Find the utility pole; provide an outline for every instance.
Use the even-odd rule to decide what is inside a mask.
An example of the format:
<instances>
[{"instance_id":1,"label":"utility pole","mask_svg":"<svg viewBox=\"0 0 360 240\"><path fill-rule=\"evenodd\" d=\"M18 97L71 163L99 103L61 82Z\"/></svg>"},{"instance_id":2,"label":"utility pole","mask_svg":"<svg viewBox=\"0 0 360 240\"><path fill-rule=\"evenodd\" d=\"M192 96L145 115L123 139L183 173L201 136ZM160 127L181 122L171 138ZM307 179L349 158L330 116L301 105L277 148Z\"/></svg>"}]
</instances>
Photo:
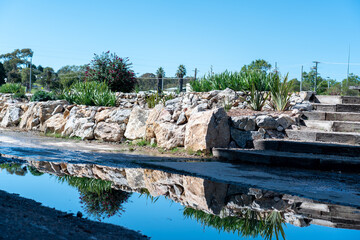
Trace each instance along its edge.
<instances>
[{"instance_id":1,"label":"utility pole","mask_svg":"<svg viewBox=\"0 0 360 240\"><path fill-rule=\"evenodd\" d=\"M195 72L194 74L195 82L197 79L197 71L198 71L196 67L194 71Z\"/></svg>"},{"instance_id":2,"label":"utility pole","mask_svg":"<svg viewBox=\"0 0 360 240\"><path fill-rule=\"evenodd\" d=\"M278 72L277 67L277 62L275 62L275 72L277 73Z\"/></svg>"},{"instance_id":3,"label":"utility pole","mask_svg":"<svg viewBox=\"0 0 360 240\"><path fill-rule=\"evenodd\" d=\"M315 72L316 70L315 77L315 82L314 91L316 94L317 88L317 79L318 65L320 62L316 61L313 61L314 64L315 62Z\"/></svg>"},{"instance_id":4,"label":"utility pole","mask_svg":"<svg viewBox=\"0 0 360 240\"><path fill-rule=\"evenodd\" d=\"M301 76L300 87L300 91L302 91L303 77L303 66L301 66Z\"/></svg>"},{"instance_id":5,"label":"utility pole","mask_svg":"<svg viewBox=\"0 0 360 240\"><path fill-rule=\"evenodd\" d=\"M347 84L349 84L349 71L350 57L350 44L349 46L348 57L348 61L347 76Z\"/></svg>"}]
</instances>

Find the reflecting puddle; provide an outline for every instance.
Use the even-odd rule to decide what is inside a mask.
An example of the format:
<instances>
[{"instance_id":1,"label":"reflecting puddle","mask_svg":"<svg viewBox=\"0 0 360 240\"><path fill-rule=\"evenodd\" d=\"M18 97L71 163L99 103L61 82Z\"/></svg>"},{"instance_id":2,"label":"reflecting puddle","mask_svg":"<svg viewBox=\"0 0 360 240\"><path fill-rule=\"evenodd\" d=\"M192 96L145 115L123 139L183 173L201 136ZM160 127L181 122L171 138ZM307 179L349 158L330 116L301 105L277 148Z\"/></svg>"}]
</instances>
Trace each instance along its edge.
<instances>
[{"instance_id":1,"label":"reflecting puddle","mask_svg":"<svg viewBox=\"0 0 360 240\"><path fill-rule=\"evenodd\" d=\"M287 194L207 180L202 178L143 168L125 168L111 167L92 164L77 164L37 161L29 161L24 164L16 163L0 163L0 189L42 202L46 206L54 207L60 210L75 213L80 210L86 218L121 225L140 232L155 239L238 239L242 237L249 237L259 239L269 239L283 236L287 239L308 239L313 238L336 239L360 239L360 212L357 208L316 201Z\"/></svg>"}]
</instances>

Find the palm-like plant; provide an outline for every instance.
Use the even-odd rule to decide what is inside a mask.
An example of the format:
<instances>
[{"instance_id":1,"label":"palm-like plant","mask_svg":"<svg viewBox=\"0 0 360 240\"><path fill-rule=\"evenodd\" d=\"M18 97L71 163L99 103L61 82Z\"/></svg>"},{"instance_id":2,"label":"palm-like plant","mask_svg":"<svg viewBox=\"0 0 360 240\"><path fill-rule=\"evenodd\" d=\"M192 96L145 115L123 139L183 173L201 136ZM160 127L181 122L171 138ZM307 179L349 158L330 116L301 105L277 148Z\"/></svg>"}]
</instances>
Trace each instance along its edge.
<instances>
[{"instance_id":1,"label":"palm-like plant","mask_svg":"<svg viewBox=\"0 0 360 240\"><path fill-rule=\"evenodd\" d=\"M185 66L181 64L181 66L180 64L176 73L176 75L179 79L179 92L182 92L183 86L183 78L186 74L186 70Z\"/></svg>"},{"instance_id":2,"label":"palm-like plant","mask_svg":"<svg viewBox=\"0 0 360 240\"><path fill-rule=\"evenodd\" d=\"M161 67L160 66L156 72L157 77L158 81L157 83L158 87L158 93L160 94L162 91L162 85L163 79L165 76L165 72L163 68Z\"/></svg>"}]
</instances>

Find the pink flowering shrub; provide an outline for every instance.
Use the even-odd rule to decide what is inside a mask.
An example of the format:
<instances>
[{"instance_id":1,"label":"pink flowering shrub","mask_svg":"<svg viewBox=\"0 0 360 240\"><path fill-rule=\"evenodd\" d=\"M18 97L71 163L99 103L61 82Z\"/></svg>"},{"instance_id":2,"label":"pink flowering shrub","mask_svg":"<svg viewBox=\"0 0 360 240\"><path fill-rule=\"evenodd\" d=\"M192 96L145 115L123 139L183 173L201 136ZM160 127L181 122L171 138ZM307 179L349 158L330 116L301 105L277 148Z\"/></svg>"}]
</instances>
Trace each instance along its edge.
<instances>
[{"instance_id":1,"label":"pink flowering shrub","mask_svg":"<svg viewBox=\"0 0 360 240\"><path fill-rule=\"evenodd\" d=\"M94 58L88 66L87 66L85 74L85 81L91 81L106 82L112 91L121 92L130 92L134 90L136 84L136 80L134 72L131 68L132 63L130 63L128 58L119 58L116 54L108 52L97 55L95 54Z\"/></svg>"}]
</instances>

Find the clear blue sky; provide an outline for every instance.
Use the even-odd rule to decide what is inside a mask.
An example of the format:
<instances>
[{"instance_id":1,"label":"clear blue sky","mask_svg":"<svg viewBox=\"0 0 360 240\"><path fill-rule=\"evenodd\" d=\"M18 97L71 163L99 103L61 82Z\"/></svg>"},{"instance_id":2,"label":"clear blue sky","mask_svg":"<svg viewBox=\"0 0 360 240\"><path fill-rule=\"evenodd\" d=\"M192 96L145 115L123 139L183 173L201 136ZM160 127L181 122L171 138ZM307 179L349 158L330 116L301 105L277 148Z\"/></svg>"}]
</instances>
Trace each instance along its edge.
<instances>
[{"instance_id":1,"label":"clear blue sky","mask_svg":"<svg viewBox=\"0 0 360 240\"><path fill-rule=\"evenodd\" d=\"M236 0L170 1L150 0L76 1L0 0L0 53L10 52L17 48L32 48L34 52L33 63L37 65L50 66L56 70L65 65L79 65L89 63L94 54L109 50L123 57L129 57L133 64L133 68L136 73L155 72L159 66L163 66L167 76L174 76L177 66L182 63L188 68L188 75L192 75L196 66L202 75L209 71L211 64L215 72L226 70L238 70L255 59L262 58L273 64L277 63L281 73L289 72L290 76L299 78L302 64L307 72L315 59L320 61L319 70L321 76L334 78L338 80L346 78L349 43L351 51L351 59L350 72L360 75L360 0L316 1Z\"/></svg>"}]
</instances>

